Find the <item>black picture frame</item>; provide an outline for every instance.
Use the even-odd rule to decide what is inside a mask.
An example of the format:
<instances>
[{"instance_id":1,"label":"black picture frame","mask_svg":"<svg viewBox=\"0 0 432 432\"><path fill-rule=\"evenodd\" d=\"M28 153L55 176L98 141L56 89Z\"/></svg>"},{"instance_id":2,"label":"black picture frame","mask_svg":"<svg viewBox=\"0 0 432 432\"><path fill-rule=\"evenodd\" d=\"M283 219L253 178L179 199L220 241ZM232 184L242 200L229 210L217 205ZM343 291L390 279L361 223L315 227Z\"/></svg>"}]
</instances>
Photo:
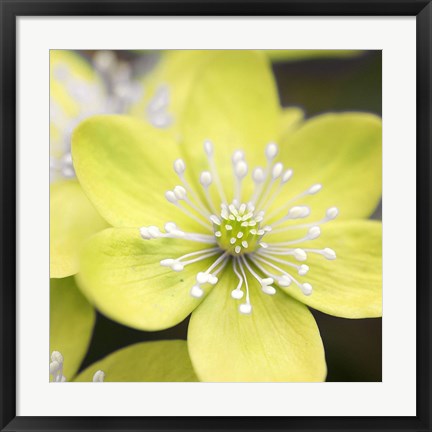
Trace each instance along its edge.
<instances>
[{"instance_id":1,"label":"black picture frame","mask_svg":"<svg viewBox=\"0 0 432 432\"><path fill-rule=\"evenodd\" d=\"M49 0L0 0L1 28L1 50L0 93L1 107L0 184L1 188L0 275L1 338L0 359L0 431L26 431L59 430L78 431L101 430L213 430L302 430L387 431L392 430L415 431L431 431L431 310L431 234L430 230L431 212L431 120L431 79L432 6L430 1L418 0L245 0L204 1L200 0L141 0L129 1L113 0L71 1ZM16 18L20 16L88 16L168 15L181 16L220 15L279 16L287 15L356 16L415 16L417 29L417 136L416 151L417 173L417 351L417 415L413 417L21 417L16 415L16 251L16 171Z\"/></svg>"}]
</instances>

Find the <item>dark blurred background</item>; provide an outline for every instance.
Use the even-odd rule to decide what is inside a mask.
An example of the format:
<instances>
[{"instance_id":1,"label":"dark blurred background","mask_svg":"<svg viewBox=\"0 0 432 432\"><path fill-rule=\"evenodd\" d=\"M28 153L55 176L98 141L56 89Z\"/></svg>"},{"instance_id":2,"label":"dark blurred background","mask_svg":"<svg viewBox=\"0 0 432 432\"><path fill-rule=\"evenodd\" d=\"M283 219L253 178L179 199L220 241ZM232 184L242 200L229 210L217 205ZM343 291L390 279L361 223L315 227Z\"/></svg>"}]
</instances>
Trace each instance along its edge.
<instances>
[{"instance_id":1,"label":"dark blurred background","mask_svg":"<svg viewBox=\"0 0 432 432\"><path fill-rule=\"evenodd\" d=\"M350 58L312 59L299 61L277 62L273 67L279 90L281 103L284 107L291 106L301 107L305 112L306 117L329 111L365 111L381 115L382 73L381 51L366 51L360 55ZM325 347L328 370L327 381L355 382L360 381L382 381L382 319L373 319L351 320L334 317L312 310L319 326ZM139 331L120 325L98 313L95 329L89 350L80 370L118 349L140 341L171 339L186 339L189 318L171 329L157 332L147 332ZM381 205L371 218L381 219ZM133 61L132 54L128 52L127 57Z\"/></svg>"}]
</instances>

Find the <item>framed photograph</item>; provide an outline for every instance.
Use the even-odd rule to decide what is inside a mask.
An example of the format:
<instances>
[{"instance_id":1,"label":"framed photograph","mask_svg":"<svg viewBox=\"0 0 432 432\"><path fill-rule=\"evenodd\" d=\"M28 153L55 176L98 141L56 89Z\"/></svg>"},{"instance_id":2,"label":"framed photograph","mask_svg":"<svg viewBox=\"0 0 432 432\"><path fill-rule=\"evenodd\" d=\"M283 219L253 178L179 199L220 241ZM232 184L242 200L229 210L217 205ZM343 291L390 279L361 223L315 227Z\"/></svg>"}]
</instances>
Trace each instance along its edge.
<instances>
[{"instance_id":1,"label":"framed photograph","mask_svg":"<svg viewBox=\"0 0 432 432\"><path fill-rule=\"evenodd\" d=\"M349 2L213 3L195 2L29 2L1 0L1 137L2 226L1 251L1 431L43 430L383 430L432 431L430 416L430 281L431 5L429 1Z\"/></svg>"}]
</instances>

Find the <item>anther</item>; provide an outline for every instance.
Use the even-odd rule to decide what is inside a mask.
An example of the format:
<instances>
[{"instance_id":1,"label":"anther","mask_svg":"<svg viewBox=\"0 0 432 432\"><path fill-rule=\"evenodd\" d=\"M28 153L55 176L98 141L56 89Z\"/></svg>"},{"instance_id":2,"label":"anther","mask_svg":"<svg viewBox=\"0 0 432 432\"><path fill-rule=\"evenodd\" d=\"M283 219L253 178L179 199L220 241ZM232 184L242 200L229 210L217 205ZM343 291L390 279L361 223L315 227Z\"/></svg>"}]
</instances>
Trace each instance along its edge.
<instances>
[{"instance_id":1,"label":"anther","mask_svg":"<svg viewBox=\"0 0 432 432\"><path fill-rule=\"evenodd\" d=\"M207 140L204 143L204 150L207 155L207 156L211 157L213 154L213 145L211 141Z\"/></svg>"},{"instance_id":2,"label":"anther","mask_svg":"<svg viewBox=\"0 0 432 432\"><path fill-rule=\"evenodd\" d=\"M221 222L219 218L215 215L211 215L210 218L211 222L217 225L221 225Z\"/></svg>"},{"instance_id":3,"label":"anther","mask_svg":"<svg viewBox=\"0 0 432 432\"><path fill-rule=\"evenodd\" d=\"M243 291L239 290L241 289L236 289L231 292L231 296L232 298L237 300L241 299L244 295Z\"/></svg>"},{"instance_id":4,"label":"anther","mask_svg":"<svg viewBox=\"0 0 432 432\"><path fill-rule=\"evenodd\" d=\"M287 169L283 174L281 180L281 184L284 184L288 182L291 178L293 174L293 170L291 169Z\"/></svg>"},{"instance_id":5,"label":"anther","mask_svg":"<svg viewBox=\"0 0 432 432\"><path fill-rule=\"evenodd\" d=\"M312 294L312 286L308 283L303 283L301 286L301 290L304 295L308 296Z\"/></svg>"},{"instance_id":6,"label":"anther","mask_svg":"<svg viewBox=\"0 0 432 432\"><path fill-rule=\"evenodd\" d=\"M201 183L203 187L207 188L212 182L212 177L210 172L208 171L203 171L200 176L200 183Z\"/></svg>"},{"instance_id":7,"label":"anther","mask_svg":"<svg viewBox=\"0 0 432 432\"><path fill-rule=\"evenodd\" d=\"M246 176L248 171L248 167L247 163L243 160L241 160L237 162L234 168L237 178L242 179Z\"/></svg>"},{"instance_id":8,"label":"anther","mask_svg":"<svg viewBox=\"0 0 432 432\"><path fill-rule=\"evenodd\" d=\"M308 189L308 194L313 195L317 193L322 189L322 185L320 184L316 184L312 186Z\"/></svg>"},{"instance_id":9,"label":"anther","mask_svg":"<svg viewBox=\"0 0 432 432\"><path fill-rule=\"evenodd\" d=\"M177 204L177 200L178 201L174 192L172 191L166 191L165 194L166 199L170 202L174 204Z\"/></svg>"},{"instance_id":10,"label":"anther","mask_svg":"<svg viewBox=\"0 0 432 432\"><path fill-rule=\"evenodd\" d=\"M265 151L266 156L268 160L273 160L276 156L278 153L278 145L272 142L267 144Z\"/></svg>"},{"instance_id":11,"label":"anther","mask_svg":"<svg viewBox=\"0 0 432 432\"><path fill-rule=\"evenodd\" d=\"M278 278L277 282L280 287L287 287L291 285L292 280L286 275L282 275L282 276Z\"/></svg>"},{"instance_id":12,"label":"anther","mask_svg":"<svg viewBox=\"0 0 432 432\"><path fill-rule=\"evenodd\" d=\"M273 166L272 172L272 176L273 180L277 179L282 173L283 169L283 164L279 162Z\"/></svg>"},{"instance_id":13,"label":"anther","mask_svg":"<svg viewBox=\"0 0 432 432\"><path fill-rule=\"evenodd\" d=\"M309 228L307 237L311 240L315 239L319 237L321 233L321 230L319 226L314 226L310 228Z\"/></svg>"},{"instance_id":14,"label":"anther","mask_svg":"<svg viewBox=\"0 0 432 432\"><path fill-rule=\"evenodd\" d=\"M332 208L327 209L326 214L326 216L328 220L332 220L336 218L337 217L339 213L338 208L334 207L330 207Z\"/></svg>"},{"instance_id":15,"label":"anther","mask_svg":"<svg viewBox=\"0 0 432 432\"><path fill-rule=\"evenodd\" d=\"M303 264L299 266L298 270L298 274L301 276L302 276L306 275L309 270L309 266L305 264Z\"/></svg>"},{"instance_id":16,"label":"anther","mask_svg":"<svg viewBox=\"0 0 432 432\"><path fill-rule=\"evenodd\" d=\"M102 370L99 370L94 374L93 378L93 382L104 382L105 374Z\"/></svg>"},{"instance_id":17,"label":"anther","mask_svg":"<svg viewBox=\"0 0 432 432\"><path fill-rule=\"evenodd\" d=\"M59 363L60 364L62 364L64 361L63 355L59 352L57 351L53 351L51 355L51 359L53 362L55 361Z\"/></svg>"},{"instance_id":18,"label":"anther","mask_svg":"<svg viewBox=\"0 0 432 432\"><path fill-rule=\"evenodd\" d=\"M173 164L175 172L180 176L185 172L185 164L183 160L179 158L180 159L175 160L174 164Z\"/></svg>"},{"instance_id":19,"label":"anther","mask_svg":"<svg viewBox=\"0 0 432 432\"><path fill-rule=\"evenodd\" d=\"M304 261L307 259L307 255L305 251L302 249L298 248L293 251L293 253L294 257L299 261Z\"/></svg>"},{"instance_id":20,"label":"anther","mask_svg":"<svg viewBox=\"0 0 432 432\"><path fill-rule=\"evenodd\" d=\"M204 291L203 290L200 286L196 285L195 285L191 288L190 293L190 295L194 298L200 299L198 298L200 298L204 295Z\"/></svg>"},{"instance_id":21,"label":"anther","mask_svg":"<svg viewBox=\"0 0 432 432\"><path fill-rule=\"evenodd\" d=\"M179 200L185 200L187 195L187 192L185 188L181 186L177 185L179 186L175 186L174 191L175 197Z\"/></svg>"},{"instance_id":22,"label":"anther","mask_svg":"<svg viewBox=\"0 0 432 432\"><path fill-rule=\"evenodd\" d=\"M252 175L253 181L258 184L261 184L265 179L265 175L264 170L260 167L256 168L255 168Z\"/></svg>"},{"instance_id":23,"label":"anther","mask_svg":"<svg viewBox=\"0 0 432 432\"><path fill-rule=\"evenodd\" d=\"M240 150L237 150L233 153L232 157L232 161L235 166L239 161L246 159L245 158L244 152Z\"/></svg>"},{"instance_id":24,"label":"anther","mask_svg":"<svg viewBox=\"0 0 432 432\"><path fill-rule=\"evenodd\" d=\"M239 305L239 312L242 314L246 315L250 315L252 311L252 305L248 303L244 303Z\"/></svg>"},{"instance_id":25,"label":"anther","mask_svg":"<svg viewBox=\"0 0 432 432\"><path fill-rule=\"evenodd\" d=\"M322 252L323 252L324 257L329 260L335 260L336 258L336 254L334 250L329 248L324 248Z\"/></svg>"}]
</instances>

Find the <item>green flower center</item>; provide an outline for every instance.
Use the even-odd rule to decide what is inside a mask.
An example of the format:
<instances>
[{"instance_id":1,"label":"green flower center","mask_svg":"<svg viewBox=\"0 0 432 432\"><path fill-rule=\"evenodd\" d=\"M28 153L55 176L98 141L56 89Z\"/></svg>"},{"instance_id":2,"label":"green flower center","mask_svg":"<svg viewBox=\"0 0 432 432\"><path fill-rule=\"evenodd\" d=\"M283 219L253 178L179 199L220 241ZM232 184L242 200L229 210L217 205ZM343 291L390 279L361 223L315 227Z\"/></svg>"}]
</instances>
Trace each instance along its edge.
<instances>
[{"instance_id":1,"label":"green flower center","mask_svg":"<svg viewBox=\"0 0 432 432\"><path fill-rule=\"evenodd\" d=\"M259 243L264 234L268 231L270 231L270 227L261 228L261 223L263 219L262 213L255 214L255 207L250 203L238 205L234 202L229 205L222 204L221 218L213 217L211 219L216 240L220 247L231 255L236 256L253 252L260 247Z\"/></svg>"}]
</instances>

